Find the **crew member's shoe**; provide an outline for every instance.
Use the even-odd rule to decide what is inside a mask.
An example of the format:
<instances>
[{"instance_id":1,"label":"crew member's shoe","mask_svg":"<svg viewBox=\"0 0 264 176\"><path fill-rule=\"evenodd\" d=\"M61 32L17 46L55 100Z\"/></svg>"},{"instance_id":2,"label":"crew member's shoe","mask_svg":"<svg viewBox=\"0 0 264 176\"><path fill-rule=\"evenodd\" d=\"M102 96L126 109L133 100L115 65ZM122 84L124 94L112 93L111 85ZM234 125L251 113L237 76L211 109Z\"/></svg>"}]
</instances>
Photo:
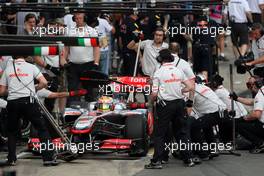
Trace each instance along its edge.
<instances>
[{"instance_id":1,"label":"crew member's shoe","mask_svg":"<svg viewBox=\"0 0 264 176\"><path fill-rule=\"evenodd\" d=\"M161 164L168 164L170 162L167 160L163 160L162 159Z\"/></svg>"},{"instance_id":2,"label":"crew member's shoe","mask_svg":"<svg viewBox=\"0 0 264 176\"><path fill-rule=\"evenodd\" d=\"M16 166L16 161L8 160L4 160L6 161L1 161L0 164L0 166Z\"/></svg>"},{"instance_id":3,"label":"crew member's shoe","mask_svg":"<svg viewBox=\"0 0 264 176\"><path fill-rule=\"evenodd\" d=\"M251 152L249 153L256 154L264 152L264 143L260 144L262 145L257 146L254 148L248 151Z\"/></svg>"},{"instance_id":4,"label":"crew member's shoe","mask_svg":"<svg viewBox=\"0 0 264 176\"><path fill-rule=\"evenodd\" d=\"M59 165L59 162L55 160L50 160L52 161L43 161L43 165L46 166L55 166Z\"/></svg>"},{"instance_id":5,"label":"crew member's shoe","mask_svg":"<svg viewBox=\"0 0 264 176\"><path fill-rule=\"evenodd\" d=\"M195 164L192 159L188 159L184 161L184 163L186 166L187 167L191 167L195 166Z\"/></svg>"},{"instance_id":6,"label":"crew member's shoe","mask_svg":"<svg viewBox=\"0 0 264 176\"><path fill-rule=\"evenodd\" d=\"M151 162L147 165L145 165L145 169L162 169L162 165L160 161L156 162Z\"/></svg>"},{"instance_id":7,"label":"crew member's shoe","mask_svg":"<svg viewBox=\"0 0 264 176\"><path fill-rule=\"evenodd\" d=\"M219 56L218 59L220 61L224 61L225 62L230 61L223 56Z\"/></svg>"}]
</instances>

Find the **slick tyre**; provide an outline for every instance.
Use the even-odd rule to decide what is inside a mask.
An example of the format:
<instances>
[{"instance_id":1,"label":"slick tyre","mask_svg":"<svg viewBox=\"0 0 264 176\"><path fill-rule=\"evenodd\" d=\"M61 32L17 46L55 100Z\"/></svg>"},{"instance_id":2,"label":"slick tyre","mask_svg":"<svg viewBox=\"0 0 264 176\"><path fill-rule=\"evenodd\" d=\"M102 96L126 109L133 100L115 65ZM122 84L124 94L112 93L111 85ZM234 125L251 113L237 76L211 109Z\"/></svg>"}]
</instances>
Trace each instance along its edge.
<instances>
[{"instance_id":1,"label":"slick tyre","mask_svg":"<svg viewBox=\"0 0 264 176\"><path fill-rule=\"evenodd\" d=\"M132 115L127 118L125 122L126 127L125 128L125 137L129 139L131 139L135 141L135 146L134 146L129 154L132 157L142 157L147 155L149 146L149 139L147 133L147 124L146 120L143 115Z\"/></svg>"}]
</instances>

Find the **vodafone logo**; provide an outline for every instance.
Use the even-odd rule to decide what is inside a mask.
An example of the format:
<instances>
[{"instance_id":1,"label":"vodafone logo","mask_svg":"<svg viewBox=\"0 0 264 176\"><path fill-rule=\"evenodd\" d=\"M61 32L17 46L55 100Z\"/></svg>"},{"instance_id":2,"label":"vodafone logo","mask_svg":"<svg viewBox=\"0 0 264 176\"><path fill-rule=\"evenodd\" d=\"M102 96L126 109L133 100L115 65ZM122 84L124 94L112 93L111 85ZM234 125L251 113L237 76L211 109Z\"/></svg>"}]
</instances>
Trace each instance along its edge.
<instances>
[{"instance_id":1,"label":"vodafone logo","mask_svg":"<svg viewBox=\"0 0 264 176\"><path fill-rule=\"evenodd\" d=\"M138 83L146 83L147 81L147 79L145 78L141 78L131 77L130 80L131 82Z\"/></svg>"},{"instance_id":2,"label":"vodafone logo","mask_svg":"<svg viewBox=\"0 0 264 176\"><path fill-rule=\"evenodd\" d=\"M22 73L18 73L17 76L20 77L28 77L29 75L30 74ZM9 74L9 77L16 77L16 74Z\"/></svg>"}]
</instances>

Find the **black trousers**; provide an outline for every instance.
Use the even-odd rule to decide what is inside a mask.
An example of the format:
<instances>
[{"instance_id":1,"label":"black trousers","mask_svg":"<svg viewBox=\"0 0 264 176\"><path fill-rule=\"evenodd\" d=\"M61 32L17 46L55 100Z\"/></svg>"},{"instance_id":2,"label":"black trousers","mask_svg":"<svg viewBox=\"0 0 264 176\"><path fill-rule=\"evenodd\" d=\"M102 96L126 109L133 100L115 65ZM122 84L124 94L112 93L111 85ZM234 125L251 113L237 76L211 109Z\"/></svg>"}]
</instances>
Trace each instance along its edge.
<instances>
[{"instance_id":1,"label":"black trousers","mask_svg":"<svg viewBox=\"0 0 264 176\"><path fill-rule=\"evenodd\" d=\"M70 63L70 65L67 69L67 75L68 87L68 91L71 91L79 89L81 85L81 81L80 80L81 76L84 76L85 71L88 71L93 69L93 62L87 62L89 63L79 64ZM89 102L93 101L94 100L92 92L94 92L93 91L92 87L85 87L88 91L89 92L85 97L85 99ZM70 103L76 101L80 101L80 97L79 97L75 96L77 97L68 97L67 101L67 105L70 105ZM88 74L87 76L89 76Z\"/></svg>"},{"instance_id":2,"label":"black trousers","mask_svg":"<svg viewBox=\"0 0 264 176\"><path fill-rule=\"evenodd\" d=\"M193 66L194 72L198 73L203 71L207 71L208 73L209 78L210 78L213 72L214 65L213 64L212 49L210 45L194 45L193 50Z\"/></svg>"},{"instance_id":3,"label":"black trousers","mask_svg":"<svg viewBox=\"0 0 264 176\"><path fill-rule=\"evenodd\" d=\"M239 121L239 123L237 125L237 129L239 134L246 138L248 140L253 143L254 146L258 146L262 144L264 141L264 123L262 123L258 120L253 120L255 121Z\"/></svg>"},{"instance_id":4,"label":"black trousers","mask_svg":"<svg viewBox=\"0 0 264 176\"><path fill-rule=\"evenodd\" d=\"M248 44L249 43L248 32L248 28L247 23L232 23L230 24L231 28L231 33L232 31L231 39L234 46L240 46L244 44Z\"/></svg>"},{"instance_id":5,"label":"black trousers","mask_svg":"<svg viewBox=\"0 0 264 176\"><path fill-rule=\"evenodd\" d=\"M1 136L5 136L6 138L6 124L7 114L7 110L6 109L2 109L0 113L0 134Z\"/></svg>"},{"instance_id":6,"label":"black trousers","mask_svg":"<svg viewBox=\"0 0 264 176\"><path fill-rule=\"evenodd\" d=\"M168 158L168 153L165 149L165 142L168 142L170 132L169 130L170 124L171 123L174 129L175 134L182 143L188 144L190 140L189 139L188 131L187 119L185 116L185 104L184 100L179 99L177 100L169 101L165 101L166 105L167 106L163 106L159 104L157 106L157 115L158 119L156 119L154 126L154 153L152 161L155 162L163 160ZM181 155L182 155L184 161L190 158L192 156L191 155L190 151L186 150L185 151L181 151Z\"/></svg>"},{"instance_id":7,"label":"black trousers","mask_svg":"<svg viewBox=\"0 0 264 176\"><path fill-rule=\"evenodd\" d=\"M124 50L122 53L123 61L122 74L125 76L133 76L134 70L136 59L136 52L132 51L130 51Z\"/></svg>"},{"instance_id":8,"label":"black trousers","mask_svg":"<svg viewBox=\"0 0 264 176\"><path fill-rule=\"evenodd\" d=\"M258 23L262 24L261 15L261 13L252 13L253 21L254 23Z\"/></svg>"},{"instance_id":9,"label":"black trousers","mask_svg":"<svg viewBox=\"0 0 264 176\"><path fill-rule=\"evenodd\" d=\"M192 119L191 126L191 136L192 142L203 144L201 143L205 142L210 143L215 142L215 135L213 131L213 127L217 125L219 126L219 137L225 140L229 139L232 135L232 129L228 130L230 129L228 127L231 125L226 125L226 123L231 123L231 121L227 118L221 118L218 111L213 113L207 114L203 116L198 119ZM203 155L207 152L205 151L199 151L202 153L198 153ZM227 112L225 110L225 116L227 116Z\"/></svg>"},{"instance_id":10,"label":"black trousers","mask_svg":"<svg viewBox=\"0 0 264 176\"><path fill-rule=\"evenodd\" d=\"M21 98L14 100L12 100L8 101L7 108L8 113L7 122L7 126L8 148L8 160L12 161L16 161L17 160L16 155L16 139L17 135L20 131L19 124L19 119L22 117L30 121L37 131L41 142L47 148L48 142L51 143L49 134L44 123L44 119L41 118L40 112L37 104L35 103L30 103L30 98L28 97L24 97L26 98ZM52 160L53 158L53 151L50 151L46 150L42 152L42 156L44 161Z\"/></svg>"},{"instance_id":11,"label":"black trousers","mask_svg":"<svg viewBox=\"0 0 264 176\"><path fill-rule=\"evenodd\" d=\"M1 150L1 149L4 145L4 141L1 139L4 137L6 137L6 125L5 121L6 117L5 116L5 112L2 111L6 109L2 109L0 113L0 152Z\"/></svg>"},{"instance_id":12,"label":"black trousers","mask_svg":"<svg viewBox=\"0 0 264 176\"><path fill-rule=\"evenodd\" d=\"M191 128L191 135L194 142L204 141L205 140L209 143L214 141L214 137L213 128L211 127L221 124L221 118L219 117L219 113L218 111L214 113L207 114L194 121L193 122Z\"/></svg>"}]
</instances>

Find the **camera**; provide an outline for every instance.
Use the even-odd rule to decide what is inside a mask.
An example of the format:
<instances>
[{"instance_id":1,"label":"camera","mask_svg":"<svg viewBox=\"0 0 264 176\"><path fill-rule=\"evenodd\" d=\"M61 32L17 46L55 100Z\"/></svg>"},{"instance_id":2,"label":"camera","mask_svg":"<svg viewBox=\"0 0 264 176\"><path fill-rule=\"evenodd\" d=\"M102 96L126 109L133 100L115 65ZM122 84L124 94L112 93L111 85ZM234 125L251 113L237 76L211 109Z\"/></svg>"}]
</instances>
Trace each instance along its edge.
<instances>
[{"instance_id":1,"label":"camera","mask_svg":"<svg viewBox=\"0 0 264 176\"><path fill-rule=\"evenodd\" d=\"M240 56L239 59L235 60L234 64L237 66L237 73L240 74L245 74L247 70L249 70L253 68L253 66L246 66L245 64L248 62L250 62L254 60L254 56L253 52L252 52L248 53L248 54L244 56Z\"/></svg>"}]
</instances>

